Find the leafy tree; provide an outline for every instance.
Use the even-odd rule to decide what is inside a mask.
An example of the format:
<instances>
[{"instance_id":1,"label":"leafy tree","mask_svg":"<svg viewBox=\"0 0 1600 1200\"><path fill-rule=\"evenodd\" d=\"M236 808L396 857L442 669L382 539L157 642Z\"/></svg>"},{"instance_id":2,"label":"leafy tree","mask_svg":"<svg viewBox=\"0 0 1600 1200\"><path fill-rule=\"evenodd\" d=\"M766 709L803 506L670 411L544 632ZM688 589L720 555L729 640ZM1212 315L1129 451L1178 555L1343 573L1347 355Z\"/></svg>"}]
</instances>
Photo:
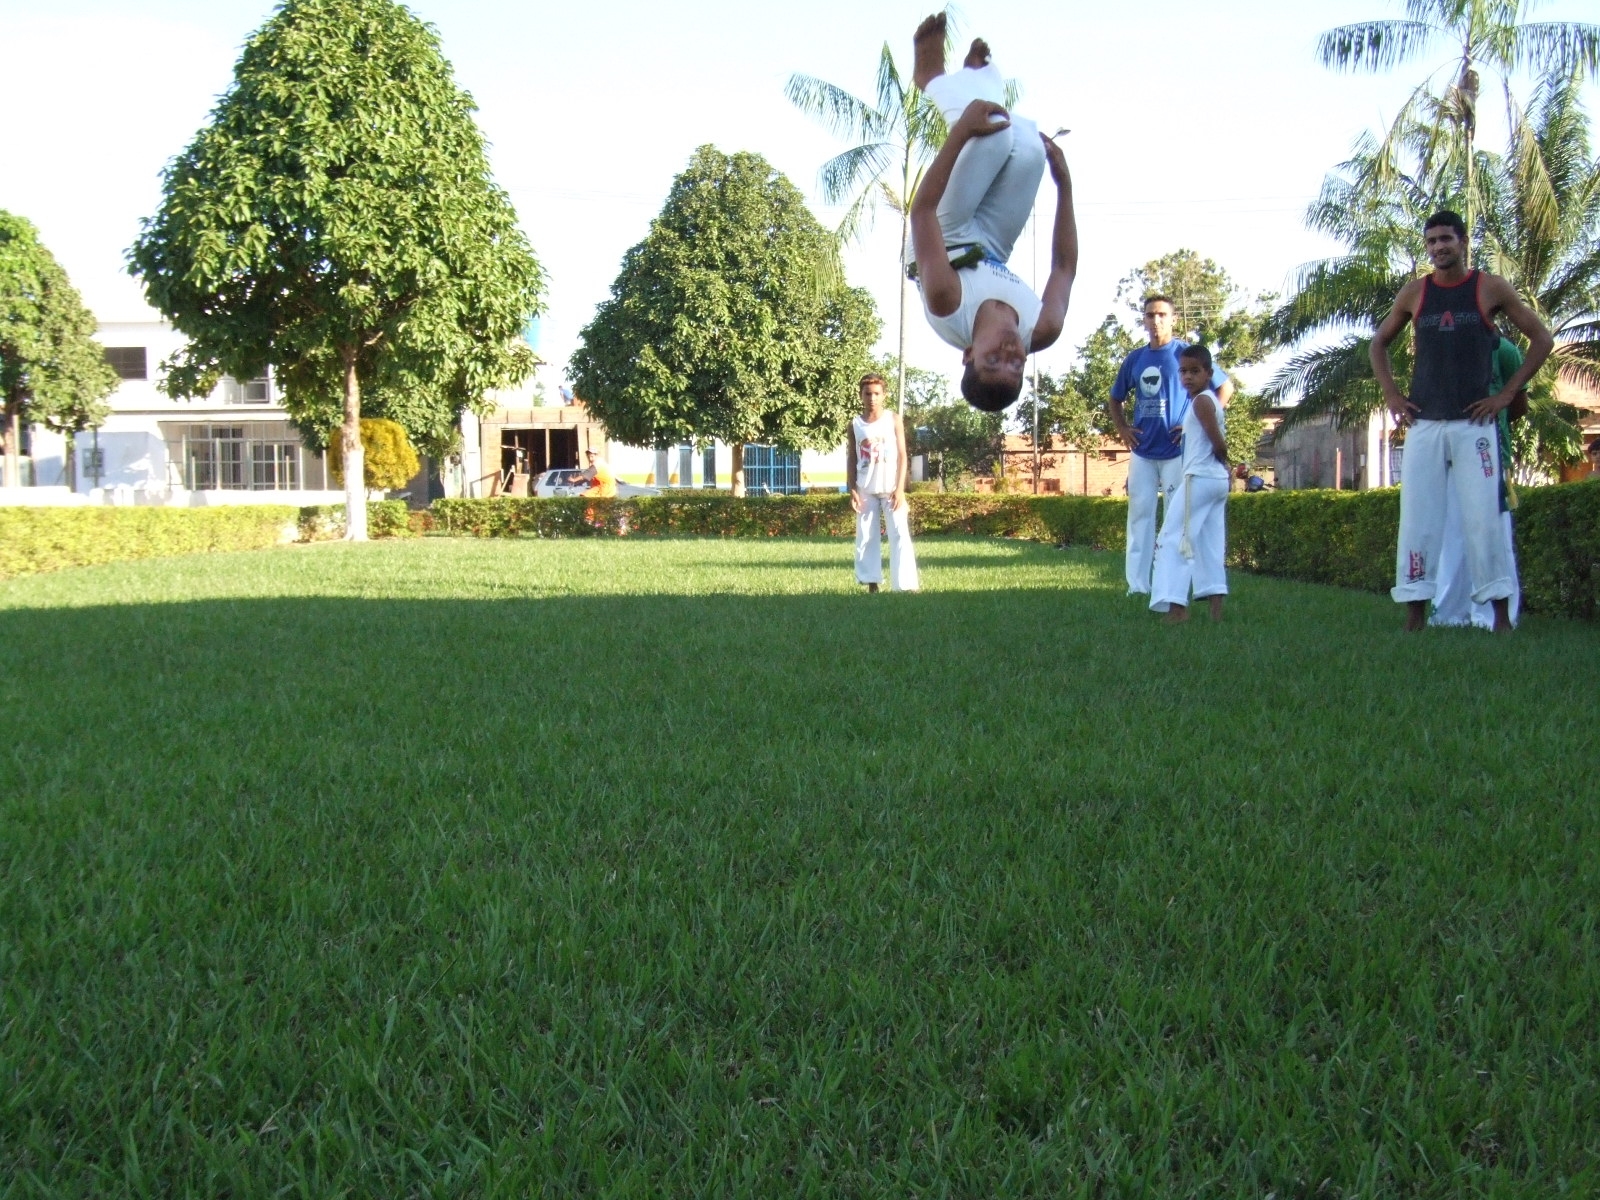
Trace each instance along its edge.
<instances>
[{"instance_id":1,"label":"leafy tree","mask_svg":"<svg viewBox=\"0 0 1600 1200\"><path fill-rule=\"evenodd\" d=\"M1058 405L1059 415L1051 416L1050 427L1077 449L1094 449L1112 428L1106 404L1122 362L1140 342L1109 313L1076 351L1076 363L1064 377L1064 395Z\"/></svg>"},{"instance_id":2,"label":"leafy tree","mask_svg":"<svg viewBox=\"0 0 1600 1200\"><path fill-rule=\"evenodd\" d=\"M574 386L613 438L649 447L719 439L733 446L735 489L742 490L742 445L771 442L789 449L837 447L858 404L858 379L872 366L868 351L880 328L869 294L837 284L819 289L819 266L831 252L831 236L814 220L795 186L755 153L726 154L703 145L677 180L645 240L628 251L611 293L582 334L568 371Z\"/></svg>"},{"instance_id":3,"label":"leafy tree","mask_svg":"<svg viewBox=\"0 0 1600 1200\"><path fill-rule=\"evenodd\" d=\"M131 272L142 277L149 300L191 341L169 368L166 387L175 395L208 393L221 373L249 379L273 363L292 417L314 445L338 430L345 462L359 464L361 413L394 419L425 449L444 445L465 408L480 406L487 391L516 384L532 370L533 356L518 334L540 306L541 276L507 196L492 180L471 99L457 88L434 31L393 0L285 0L247 45L208 124L166 170L162 205L130 251ZM367 536L362 470L347 476L347 538Z\"/></svg>"},{"instance_id":4,"label":"leafy tree","mask_svg":"<svg viewBox=\"0 0 1600 1200\"><path fill-rule=\"evenodd\" d=\"M416 475L421 466L417 453L399 423L379 418L362 418L360 428L362 448L364 486L371 490L390 490L402 487ZM336 441L329 446L329 467L337 481L344 482L342 445Z\"/></svg>"},{"instance_id":5,"label":"leafy tree","mask_svg":"<svg viewBox=\"0 0 1600 1200\"><path fill-rule=\"evenodd\" d=\"M1142 315L1145 296L1160 293L1171 297L1175 306L1175 336L1211 347L1222 367L1233 368L1263 360L1276 348L1271 337L1270 318L1277 296L1265 292L1246 302L1225 270L1214 261L1188 249L1179 249L1133 270L1119 282L1118 296L1135 314Z\"/></svg>"},{"instance_id":6,"label":"leafy tree","mask_svg":"<svg viewBox=\"0 0 1600 1200\"><path fill-rule=\"evenodd\" d=\"M970 487L973 476L992 474L1000 461L1004 435L1004 414L978 410L958 398L952 402L927 408L918 413L914 434L907 419L908 435L915 443L915 452L926 454L930 472L946 490Z\"/></svg>"},{"instance_id":7,"label":"leafy tree","mask_svg":"<svg viewBox=\"0 0 1600 1200\"><path fill-rule=\"evenodd\" d=\"M20 487L20 432L24 422L72 432L100 424L109 409L103 403L119 382L93 335L97 324L53 255L40 243L35 227L27 220L0 209L0 396L4 412L4 484Z\"/></svg>"},{"instance_id":8,"label":"leafy tree","mask_svg":"<svg viewBox=\"0 0 1600 1200\"><path fill-rule=\"evenodd\" d=\"M904 401L901 409L909 431L917 415L929 409L953 403L956 399L948 377L940 372L907 365L902 372L899 358L890 354L876 363L874 369L886 378L892 378L903 374L905 379Z\"/></svg>"},{"instance_id":9,"label":"leafy tree","mask_svg":"<svg viewBox=\"0 0 1600 1200\"><path fill-rule=\"evenodd\" d=\"M1476 133L1481 65L1501 75L1508 111L1513 108L1508 77L1518 67L1565 77L1582 71L1592 79L1600 77L1600 25L1577 22L1528 22L1521 19L1523 12L1534 7L1536 0L1405 0L1406 18L1361 22L1330 29L1320 37L1316 52L1325 67L1377 73L1420 60L1444 45L1454 54L1447 64L1436 68L1418 87L1394 124L1397 129L1415 122L1424 110L1430 115L1430 141L1436 144L1450 127L1461 150L1463 212L1469 232L1475 230L1476 198ZM1441 94L1435 91L1438 72L1453 69L1454 79Z\"/></svg>"},{"instance_id":10,"label":"leafy tree","mask_svg":"<svg viewBox=\"0 0 1600 1200\"><path fill-rule=\"evenodd\" d=\"M1225 418L1225 439L1230 463L1253 465L1257 462L1259 443L1267 430L1263 415L1268 404L1262 395L1236 391L1228 406Z\"/></svg>"}]
</instances>

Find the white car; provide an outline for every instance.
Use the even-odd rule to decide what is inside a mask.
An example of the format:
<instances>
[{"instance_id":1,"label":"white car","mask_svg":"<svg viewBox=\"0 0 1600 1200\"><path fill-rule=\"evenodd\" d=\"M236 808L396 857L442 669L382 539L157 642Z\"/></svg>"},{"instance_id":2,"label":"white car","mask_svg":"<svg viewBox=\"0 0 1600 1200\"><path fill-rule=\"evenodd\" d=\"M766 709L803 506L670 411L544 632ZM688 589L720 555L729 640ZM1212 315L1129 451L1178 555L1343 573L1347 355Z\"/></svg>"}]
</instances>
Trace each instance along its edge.
<instances>
[{"instance_id":1,"label":"white car","mask_svg":"<svg viewBox=\"0 0 1600 1200\"><path fill-rule=\"evenodd\" d=\"M556 469L545 471L535 478L532 494L537 497L567 497L583 495L589 485L583 470L575 469ZM660 495L660 489L648 486L631 484L618 481L618 498Z\"/></svg>"}]
</instances>

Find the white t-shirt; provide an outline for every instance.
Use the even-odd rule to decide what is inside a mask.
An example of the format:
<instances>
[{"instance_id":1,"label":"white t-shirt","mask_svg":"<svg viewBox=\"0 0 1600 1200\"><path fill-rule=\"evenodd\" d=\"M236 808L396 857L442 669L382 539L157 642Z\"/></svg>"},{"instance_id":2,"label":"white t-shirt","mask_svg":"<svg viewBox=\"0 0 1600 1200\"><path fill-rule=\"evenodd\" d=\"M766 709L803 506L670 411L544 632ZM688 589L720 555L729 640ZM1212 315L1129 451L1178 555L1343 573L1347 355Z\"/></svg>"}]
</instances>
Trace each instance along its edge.
<instances>
[{"instance_id":1,"label":"white t-shirt","mask_svg":"<svg viewBox=\"0 0 1600 1200\"><path fill-rule=\"evenodd\" d=\"M979 306L986 300L997 299L1018 312L1019 334L1024 347L1031 350L1033 331L1043 306L1031 288L1004 266L985 260L972 267L957 270L961 291L960 302L953 312L944 316L937 316L928 311L924 295L924 308L930 324L943 341L963 351L972 345L973 322Z\"/></svg>"},{"instance_id":2,"label":"white t-shirt","mask_svg":"<svg viewBox=\"0 0 1600 1200\"><path fill-rule=\"evenodd\" d=\"M1209 397L1214 407L1219 432L1226 438L1225 419L1223 409L1214 392L1207 389L1187 405L1182 422L1182 474L1188 476L1229 479L1228 467L1216 458L1210 439L1195 411L1195 404L1201 397Z\"/></svg>"},{"instance_id":3,"label":"white t-shirt","mask_svg":"<svg viewBox=\"0 0 1600 1200\"><path fill-rule=\"evenodd\" d=\"M886 410L876 421L869 422L859 415L853 418L852 425L855 440L856 466L856 487L865 494L888 495L895 491L899 477L899 444L896 429L896 417L894 412Z\"/></svg>"}]
</instances>

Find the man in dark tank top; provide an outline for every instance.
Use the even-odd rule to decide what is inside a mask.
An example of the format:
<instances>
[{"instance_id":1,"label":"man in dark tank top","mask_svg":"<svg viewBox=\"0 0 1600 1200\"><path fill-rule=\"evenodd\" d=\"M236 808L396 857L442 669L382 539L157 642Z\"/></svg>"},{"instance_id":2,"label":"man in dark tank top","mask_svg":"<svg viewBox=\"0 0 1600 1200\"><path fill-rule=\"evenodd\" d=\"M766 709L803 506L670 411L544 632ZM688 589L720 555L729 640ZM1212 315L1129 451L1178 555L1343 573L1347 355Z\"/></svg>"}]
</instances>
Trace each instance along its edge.
<instances>
[{"instance_id":1,"label":"man in dark tank top","mask_svg":"<svg viewBox=\"0 0 1600 1200\"><path fill-rule=\"evenodd\" d=\"M1510 632L1508 601L1515 585L1514 570L1499 523L1499 447L1494 420L1544 363L1554 345L1550 332L1503 278L1469 268L1465 225L1459 215L1444 209L1427 220L1423 234L1433 272L1407 283L1377 330L1370 351L1372 369L1398 427L1408 425L1401 475L1401 505L1394 599L1408 606L1406 629L1414 632L1426 626L1428 605L1436 595L1447 498L1453 492L1460 514L1473 602L1493 605L1495 632ZM1503 317L1529 340L1523 365L1495 392L1491 382L1492 360L1499 338L1495 317ZM1387 349L1409 322L1413 327L1415 356L1410 396L1399 392Z\"/></svg>"}]
</instances>

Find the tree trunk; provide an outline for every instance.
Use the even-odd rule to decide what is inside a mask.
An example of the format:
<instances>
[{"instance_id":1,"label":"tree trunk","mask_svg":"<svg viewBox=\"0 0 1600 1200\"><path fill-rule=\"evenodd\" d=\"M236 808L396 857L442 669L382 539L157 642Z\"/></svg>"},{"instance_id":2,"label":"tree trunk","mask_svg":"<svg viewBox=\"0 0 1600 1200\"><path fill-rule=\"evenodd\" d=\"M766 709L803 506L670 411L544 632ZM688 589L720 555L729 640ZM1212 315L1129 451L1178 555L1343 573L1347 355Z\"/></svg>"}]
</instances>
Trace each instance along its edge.
<instances>
[{"instance_id":1,"label":"tree trunk","mask_svg":"<svg viewBox=\"0 0 1600 1200\"><path fill-rule=\"evenodd\" d=\"M9 401L5 404L3 437L4 449L4 478L0 482L0 486L16 488L21 486L20 466L20 403Z\"/></svg>"},{"instance_id":2,"label":"tree trunk","mask_svg":"<svg viewBox=\"0 0 1600 1200\"><path fill-rule=\"evenodd\" d=\"M905 411L904 392L906 372L906 312L908 281L905 264L908 233L908 215L903 211L899 265L899 314L896 397L896 409L903 415Z\"/></svg>"},{"instance_id":3,"label":"tree trunk","mask_svg":"<svg viewBox=\"0 0 1600 1200\"><path fill-rule=\"evenodd\" d=\"M731 494L735 497L743 497L745 493L744 466L744 447L742 442L730 446L731 458Z\"/></svg>"},{"instance_id":4,"label":"tree trunk","mask_svg":"<svg viewBox=\"0 0 1600 1200\"><path fill-rule=\"evenodd\" d=\"M344 420L340 432L346 497L346 522L345 541L362 542L367 541L367 497L364 476L364 455L360 438L360 388L356 365L357 351L353 345L342 348L345 377Z\"/></svg>"}]
</instances>

